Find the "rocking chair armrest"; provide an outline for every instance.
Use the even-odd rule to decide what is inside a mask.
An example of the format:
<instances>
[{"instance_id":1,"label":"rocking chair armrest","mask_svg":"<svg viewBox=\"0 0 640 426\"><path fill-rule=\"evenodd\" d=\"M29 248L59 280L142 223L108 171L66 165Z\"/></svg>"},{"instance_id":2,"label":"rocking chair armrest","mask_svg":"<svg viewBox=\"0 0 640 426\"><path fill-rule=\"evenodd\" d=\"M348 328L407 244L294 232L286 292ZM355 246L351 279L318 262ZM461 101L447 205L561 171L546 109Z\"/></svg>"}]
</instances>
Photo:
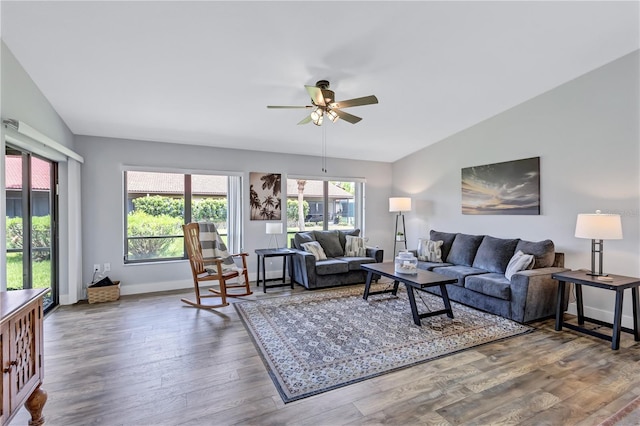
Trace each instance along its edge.
<instances>
[{"instance_id":1,"label":"rocking chair armrest","mask_svg":"<svg viewBox=\"0 0 640 426\"><path fill-rule=\"evenodd\" d=\"M230 256L235 257L242 256L240 257L245 257L249 256L249 254L245 252L241 252L243 253L230 254Z\"/></svg>"}]
</instances>

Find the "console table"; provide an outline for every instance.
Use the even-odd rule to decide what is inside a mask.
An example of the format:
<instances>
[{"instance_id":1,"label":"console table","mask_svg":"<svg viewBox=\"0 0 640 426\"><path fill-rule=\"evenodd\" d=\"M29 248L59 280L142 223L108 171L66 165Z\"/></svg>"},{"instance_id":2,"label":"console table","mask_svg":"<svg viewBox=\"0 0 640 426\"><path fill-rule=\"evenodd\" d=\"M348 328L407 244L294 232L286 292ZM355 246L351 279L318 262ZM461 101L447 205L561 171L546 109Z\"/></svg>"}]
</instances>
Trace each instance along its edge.
<instances>
[{"instance_id":1,"label":"console table","mask_svg":"<svg viewBox=\"0 0 640 426\"><path fill-rule=\"evenodd\" d=\"M579 270L551 274L553 278L559 281L557 300L555 331L561 331L563 326L578 331L612 342L611 350L619 350L621 330L633 334L635 341L640 341L640 328L638 288L640 284L640 278L631 277L609 274L611 281L604 281L590 275L585 270ZM583 285L615 291L616 295L613 324L584 316L583 306L582 287ZM574 283L576 291L576 304L578 316L578 325L564 323L563 316L564 299L566 282ZM633 318L634 326L633 330L621 326L624 290L630 288L632 292ZM612 336L582 327L585 321L599 325L613 328Z\"/></svg>"},{"instance_id":2,"label":"console table","mask_svg":"<svg viewBox=\"0 0 640 426\"><path fill-rule=\"evenodd\" d=\"M8 424L23 403L31 415L30 426L43 425L44 421L42 411L48 395L41 387L43 376L43 297L50 289L28 289L0 292L0 348L2 376L0 383L0 425Z\"/></svg>"}]
</instances>

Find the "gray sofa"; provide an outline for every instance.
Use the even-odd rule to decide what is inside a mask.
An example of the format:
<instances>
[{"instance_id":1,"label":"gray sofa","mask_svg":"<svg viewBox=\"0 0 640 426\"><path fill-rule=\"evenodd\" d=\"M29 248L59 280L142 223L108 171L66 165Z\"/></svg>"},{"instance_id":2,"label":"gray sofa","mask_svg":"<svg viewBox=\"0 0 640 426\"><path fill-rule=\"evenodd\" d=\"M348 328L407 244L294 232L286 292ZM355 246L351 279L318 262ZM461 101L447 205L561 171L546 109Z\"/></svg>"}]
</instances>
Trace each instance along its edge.
<instances>
[{"instance_id":1,"label":"gray sofa","mask_svg":"<svg viewBox=\"0 0 640 426\"><path fill-rule=\"evenodd\" d=\"M564 265L564 254L555 252L554 243L550 240L531 242L518 239L504 239L483 235L440 232L432 230L430 234L430 241L443 241L441 248L441 262L418 261L418 268L428 270L458 279L458 283L446 285L450 299L491 313L523 323L553 316L555 314L558 283L551 278L551 274L568 270ZM534 256L533 269L524 270L513 274L510 280L506 278L505 272L511 258L518 251ZM432 288L428 290L440 295L440 288ZM569 288L564 299L566 303L563 309L567 309Z\"/></svg>"},{"instance_id":2,"label":"gray sofa","mask_svg":"<svg viewBox=\"0 0 640 426\"><path fill-rule=\"evenodd\" d=\"M289 265L289 275L293 281L309 289L364 283L366 279L366 272L360 268L360 264L383 262L383 249L366 247L366 256L356 257L349 257L345 256L346 235L359 236L360 229L347 231L337 230L300 232L295 234L291 241L290 248L295 252L292 256ZM302 244L316 240L322 247L327 257L327 260L317 260L313 254L303 249ZM372 277L376 280L380 277Z\"/></svg>"}]
</instances>

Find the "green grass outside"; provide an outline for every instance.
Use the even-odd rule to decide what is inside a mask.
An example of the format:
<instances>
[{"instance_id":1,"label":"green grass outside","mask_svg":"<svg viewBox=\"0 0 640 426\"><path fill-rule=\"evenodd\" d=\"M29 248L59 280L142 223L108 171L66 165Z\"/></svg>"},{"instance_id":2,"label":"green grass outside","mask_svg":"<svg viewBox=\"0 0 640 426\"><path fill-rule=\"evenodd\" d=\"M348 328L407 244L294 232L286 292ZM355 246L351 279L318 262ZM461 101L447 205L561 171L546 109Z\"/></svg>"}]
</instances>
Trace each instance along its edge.
<instances>
[{"instance_id":1,"label":"green grass outside","mask_svg":"<svg viewBox=\"0 0 640 426\"><path fill-rule=\"evenodd\" d=\"M10 290L22 289L23 284L22 269L22 253L7 253L7 289ZM33 288L49 288L51 281L51 264L50 260L33 262L33 269L32 273L33 277Z\"/></svg>"}]
</instances>

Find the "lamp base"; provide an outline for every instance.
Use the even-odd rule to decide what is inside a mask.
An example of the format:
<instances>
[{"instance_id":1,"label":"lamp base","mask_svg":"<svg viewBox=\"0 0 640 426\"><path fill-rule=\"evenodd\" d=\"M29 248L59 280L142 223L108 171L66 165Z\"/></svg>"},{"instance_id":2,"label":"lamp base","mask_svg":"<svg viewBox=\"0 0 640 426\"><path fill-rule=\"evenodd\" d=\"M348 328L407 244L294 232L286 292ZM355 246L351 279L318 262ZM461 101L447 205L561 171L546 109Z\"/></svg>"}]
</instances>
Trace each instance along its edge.
<instances>
[{"instance_id":1,"label":"lamp base","mask_svg":"<svg viewBox=\"0 0 640 426\"><path fill-rule=\"evenodd\" d=\"M589 272L585 274L587 275L597 277L607 277L608 275L609 274L601 273Z\"/></svg>"}]
</instances>

